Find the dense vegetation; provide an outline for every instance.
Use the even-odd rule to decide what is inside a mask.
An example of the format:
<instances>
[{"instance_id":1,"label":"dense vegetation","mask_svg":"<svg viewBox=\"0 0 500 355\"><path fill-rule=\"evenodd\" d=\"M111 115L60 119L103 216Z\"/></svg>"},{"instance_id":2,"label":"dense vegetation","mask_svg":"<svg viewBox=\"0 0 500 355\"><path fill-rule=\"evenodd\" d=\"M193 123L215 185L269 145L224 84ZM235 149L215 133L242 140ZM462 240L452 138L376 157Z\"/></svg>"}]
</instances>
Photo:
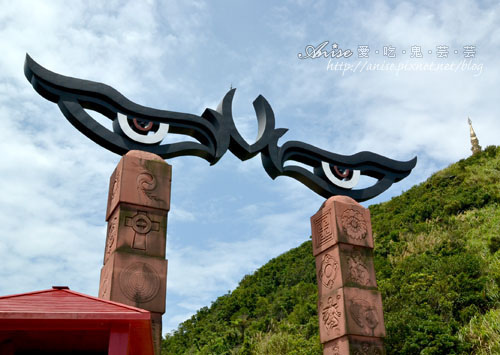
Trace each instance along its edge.
<instances>
[{"instance_id":1,"label":"dense vegetation","mask_svg":"<svg viewBox=\"0 0 500 355\"><path fill-rule=\"evenodd\" d=\"M388 354L500 354L500 148L491 146L479 154L458 162L435 174L423 183L385 203L370 206L375 242L375 264L379 289L382 293L387 334L386 343ZM272 260L252 274L245 276L234 291L218 298L211 306L202 308L190 319L180 324L178 329L163 340L163 354L322 354L318 333L316 277L310 241Z\"/></svg>"}]
</instances>

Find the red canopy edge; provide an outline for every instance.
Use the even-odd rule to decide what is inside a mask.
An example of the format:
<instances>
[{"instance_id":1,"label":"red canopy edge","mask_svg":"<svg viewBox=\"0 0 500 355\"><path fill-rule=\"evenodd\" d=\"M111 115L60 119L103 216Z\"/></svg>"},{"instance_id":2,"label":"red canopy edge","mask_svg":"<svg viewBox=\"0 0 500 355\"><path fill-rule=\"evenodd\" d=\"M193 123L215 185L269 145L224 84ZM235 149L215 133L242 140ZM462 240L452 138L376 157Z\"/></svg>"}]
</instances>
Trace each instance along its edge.
<instances>
[{"instance_id":1,"label":"red canopy edge","mask_svg":"<svg viewBox=\"0 0 500 355\"><path fill-rule=\"evenodd\" d=\"M140 354L153 355L153 343L151 327L151 315L149 311L111 301L105 300L63 288L55 288L47 290L37 291L0 297L0 343L9 341L13 344L15 349L30 349L30 341L48 349L52 346L57 346L57 350L65 346L75 350L72 346L90 349L94 340L96 349L109 346L108 350L109 354L120 354L127 346L129 355ZM80 336L85 337L85 341L75 342ZM72 339L66 343L61 342L61 338Z\"/></svg>"}]
</instances>

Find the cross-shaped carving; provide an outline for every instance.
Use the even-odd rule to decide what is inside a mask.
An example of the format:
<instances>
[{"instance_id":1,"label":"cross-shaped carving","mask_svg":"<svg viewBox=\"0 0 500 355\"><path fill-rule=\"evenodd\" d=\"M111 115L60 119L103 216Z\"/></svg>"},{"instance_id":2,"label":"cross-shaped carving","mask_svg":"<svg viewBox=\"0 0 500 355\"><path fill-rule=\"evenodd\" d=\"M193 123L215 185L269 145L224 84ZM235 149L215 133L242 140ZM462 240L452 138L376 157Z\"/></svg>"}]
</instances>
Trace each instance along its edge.
<instances>
[{"instance_id":1,"label":"cross-shaped carving","mask_svg":"<svg viewBox=\"0 0 500 355\"><path fill-rule=\"evenodd\" d=\"M135 249L146 250L147 248L147 234L151 231L159 231L160 223L153 221L148 217L147 212L143 211L138 211L137 214L132 217L126 217L125 221L125 225L133 228L135 232L133 242L131 247Z\"/></svg>"}]
</instances>

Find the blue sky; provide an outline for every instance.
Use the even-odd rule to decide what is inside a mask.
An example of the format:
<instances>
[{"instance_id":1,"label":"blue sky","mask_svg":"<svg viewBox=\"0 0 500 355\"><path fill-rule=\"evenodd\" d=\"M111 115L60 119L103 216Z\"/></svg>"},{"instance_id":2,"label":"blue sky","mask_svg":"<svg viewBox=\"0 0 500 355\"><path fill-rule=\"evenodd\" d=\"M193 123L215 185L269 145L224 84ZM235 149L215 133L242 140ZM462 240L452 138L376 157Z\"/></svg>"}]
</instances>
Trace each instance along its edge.
<instances>
[{"instance_id":1,"label":"blue sky","mask_svg":"<svg viewBox=\"0 0 500 355\"><path fill-rule=\"evenodd\" d=\"M253 2L231 1L108 1L104 2L64 1L0 1L0 120L1 173L0 236L0 295L50 288L54 285L67 285L79 292L97 295L106 229L104 218L109 178L120 157L91 142L67 122L55 105L39 96L22 75L25 52L42 65L61 74L98 81L111 85L133 101L156 108L199 114L207 107L214 109L230 87L237 87L233 110L238 129L250 143L258 133L252 102L261 93L275 110L276 126L290 129L280 142L300 140L334 152L349 155L366 149L398 160L419 159L412 174L370 203L387 200L429 177L434 172L470 155L467 115L471 117L482 147L499 144L498 96L500 45L500 6L494 2L408 2L376 1L335 3L328 1ZM324 200L295 180L283 176L272 181L263 170L259 156L243 163L228 152L214 167L193 156L168 160L173 167L171 211L168 218L167 256L169 263L167 282L167 309L164 319L164 331L170 331L196 311L237 286L240 279L274 257L306 241L310 234L309 218ZM352 65L415 65L414 70L377 70L349 72L327 70L328 58L298 59L308 45L316 46L325 41L353 51L352 57L334 61ZM417 65L452 64L453 70L425 70ZM449 46L449 58L437 58L437 45ZM357 58L359 45L369 45L369 58ZM465 45L475 45L475 58L463 58ZM397 58L383 57L383 46L394 46ZM423 58L410 58L411 46L421 46Z\"/></svg>"}]
</instances>

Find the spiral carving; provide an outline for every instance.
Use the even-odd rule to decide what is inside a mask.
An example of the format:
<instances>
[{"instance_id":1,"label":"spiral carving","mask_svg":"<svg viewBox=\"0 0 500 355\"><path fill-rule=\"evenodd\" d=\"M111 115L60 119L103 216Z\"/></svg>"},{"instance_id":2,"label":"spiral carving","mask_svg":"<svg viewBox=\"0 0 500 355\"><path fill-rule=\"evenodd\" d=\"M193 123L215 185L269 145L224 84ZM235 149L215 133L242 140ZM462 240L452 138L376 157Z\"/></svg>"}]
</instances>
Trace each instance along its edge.
<instances>
[{"instance_id":1,"label":"spiral carving","mask_svg":"<svg viewBox=\"0 0 500 355\"><path fill-rule=\"evenodd\" d=\"M148 302L155 298L159 291L160 287L160 278L157 272L148 264L141 262L135 262L120 272L120 289L127 298L139 304Z\"/></svg>"}]
</instances>

